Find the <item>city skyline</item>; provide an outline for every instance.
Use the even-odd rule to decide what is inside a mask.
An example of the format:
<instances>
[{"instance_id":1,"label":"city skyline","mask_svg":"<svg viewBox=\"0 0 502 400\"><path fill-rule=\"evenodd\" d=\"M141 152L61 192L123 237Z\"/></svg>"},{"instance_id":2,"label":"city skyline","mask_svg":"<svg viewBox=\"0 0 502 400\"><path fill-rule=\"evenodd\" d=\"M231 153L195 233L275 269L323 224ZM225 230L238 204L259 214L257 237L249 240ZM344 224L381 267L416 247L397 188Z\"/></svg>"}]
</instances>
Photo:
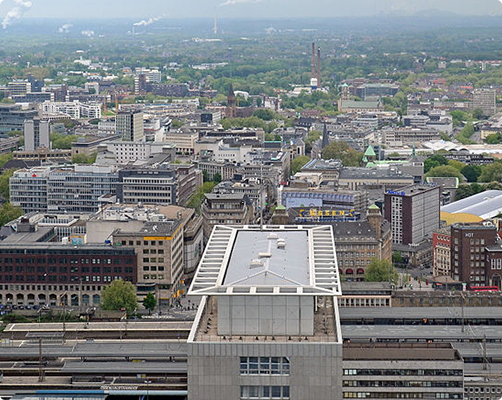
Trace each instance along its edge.
<instances>
[{"instance_id":1,"label":"city skyline","mask_svg":"<svg viewBox=\"0 0 502 400\"><path fill-rule=\"evenodd\" d=\"M99 19L116 18L139 18L137 23L142 25L154 23L160 18L176 18L205 17L215 15L236 18L258 18L333 17L355 16L356 17L382 15L405 15L440 14L449 13L453 15L502 15L502 3L498 0L482 0L477 2L448 0L414 0L410 1L400 0L356 0L351 2L344 0L317 0L309 3L299 0L215 0L207 1L193 0L180 5L171 1L154 1L143 5L139 11L132 0L125 0L119 3L115 1L104 3L90 0L84 9L71 3L59 0L36 0L32 1L14 0L1 0L0 5L0 14L4 19L4 27L22 18L66 18L70 19L93 18Z\"/></svg>"}]
</instances>

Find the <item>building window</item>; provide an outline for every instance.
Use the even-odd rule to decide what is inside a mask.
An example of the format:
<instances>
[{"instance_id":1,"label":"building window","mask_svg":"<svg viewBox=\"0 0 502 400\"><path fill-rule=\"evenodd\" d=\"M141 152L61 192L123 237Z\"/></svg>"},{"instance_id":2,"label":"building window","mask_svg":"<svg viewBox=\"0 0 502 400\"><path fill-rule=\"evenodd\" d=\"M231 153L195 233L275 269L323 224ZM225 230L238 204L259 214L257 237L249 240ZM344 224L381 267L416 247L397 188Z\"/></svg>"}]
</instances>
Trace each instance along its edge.
<instances>
[{"instance_id":1,"label":"building window","mask_svg":"<svg viewBox=\"0 0 502 400\"><path fill-rule=\"evenodd\" d=\"M254 375L258 374L265 375L289 375L290 371L290 362L288 357L240 357L240 373L244 375Z\"/></svg>"},{"instance_id":2,"label":"building window","mask_svg":"<svg viewBox=\"0 0 502 400\"><path fill-rule=\"evenodd\" d=\"M290 386L241 386L241 394L240 398L243 399L290 399Z\"/></svg>"}]
</instances>

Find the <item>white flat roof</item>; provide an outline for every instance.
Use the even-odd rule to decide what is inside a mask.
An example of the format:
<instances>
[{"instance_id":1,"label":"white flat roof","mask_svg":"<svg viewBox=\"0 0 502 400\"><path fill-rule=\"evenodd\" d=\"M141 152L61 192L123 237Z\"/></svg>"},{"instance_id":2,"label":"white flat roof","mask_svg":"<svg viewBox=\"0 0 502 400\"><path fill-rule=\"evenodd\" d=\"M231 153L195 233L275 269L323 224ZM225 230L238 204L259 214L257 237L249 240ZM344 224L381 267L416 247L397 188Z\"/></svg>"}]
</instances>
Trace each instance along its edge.
<instances>
[{"instance_id":1,"label":"white flat roof","mask_svg":"<svg viewBox=\"0 0 502 400\"><path fill-rule=\"evenodd\" d=\"M265 226L261 229L257 226L215 226L188 293L190 295L313 295L326 296L341 295L341 291L332 226Z\"/></svg>"}]
</instances>

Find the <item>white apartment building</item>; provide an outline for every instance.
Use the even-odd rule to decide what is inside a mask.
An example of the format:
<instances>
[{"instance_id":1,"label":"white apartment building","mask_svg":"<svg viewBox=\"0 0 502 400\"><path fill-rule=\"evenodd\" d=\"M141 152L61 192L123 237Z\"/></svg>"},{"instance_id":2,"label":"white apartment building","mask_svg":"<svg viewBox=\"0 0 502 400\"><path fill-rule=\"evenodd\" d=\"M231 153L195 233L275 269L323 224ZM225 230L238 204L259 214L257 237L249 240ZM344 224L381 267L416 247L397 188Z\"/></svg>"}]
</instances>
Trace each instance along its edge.
<instances>
[{"instance_id":1,"label":"white apartment building","mask_svg":"<svg viewBox=\"0 0 502 400\"><path fill-rule=\"evenodd\" d=\"M101 104L82 103L77 100L72 102L58 102L46 101L41 104L42 112L45 114L54 114L58 113L65 114L69 116L73 119L88 118L92 119L101 118Z\"/></svg>"},{"instance_id":2,"label":"white apartment building","mask_svg":"<svg viewBox=\"0 0 502 400\"><path fill-rule=\"evenodd\" d=\"M155 154L157 154L169 152L174 153L174 146L170 144L161 142L157 143L145 142L117 141L111 141L102 144L106 146L108 151L114 154L117 164L125 164L137 161L145 161Z\"/></svg>"}]
</instances>

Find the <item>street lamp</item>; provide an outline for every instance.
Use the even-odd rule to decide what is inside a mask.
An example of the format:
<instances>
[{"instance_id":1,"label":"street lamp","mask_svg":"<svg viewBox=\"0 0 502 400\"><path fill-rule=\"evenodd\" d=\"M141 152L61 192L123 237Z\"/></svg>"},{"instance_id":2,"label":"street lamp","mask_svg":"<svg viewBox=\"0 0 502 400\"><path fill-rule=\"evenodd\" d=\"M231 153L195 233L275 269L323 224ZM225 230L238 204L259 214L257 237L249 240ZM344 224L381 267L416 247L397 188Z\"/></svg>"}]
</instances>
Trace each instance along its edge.
<instances>
[{"instance_id":1,"label":"street lamp","mask_svg":"<svg viewBox=\"0 0 502 400\"><path fill-rule=\"evenodd\" d=\"M147 400L149 400L149 384L153 382L147 379L143 382L147 385L146 394L146 396Z\"/></svg>"},{"instance_id":2,"label":"street lamp","mask_svg":"<svg viewBox=\"0 0 502 400\"><path fill-rule=\"evenodd\" d=\"M66 320L66 303L62 300L65 296L67 302L67 293L66 291L60 296L60 300L63 306L63 344L65 341L66 323L65 318Z\"/></svg>"}]
</instances>

